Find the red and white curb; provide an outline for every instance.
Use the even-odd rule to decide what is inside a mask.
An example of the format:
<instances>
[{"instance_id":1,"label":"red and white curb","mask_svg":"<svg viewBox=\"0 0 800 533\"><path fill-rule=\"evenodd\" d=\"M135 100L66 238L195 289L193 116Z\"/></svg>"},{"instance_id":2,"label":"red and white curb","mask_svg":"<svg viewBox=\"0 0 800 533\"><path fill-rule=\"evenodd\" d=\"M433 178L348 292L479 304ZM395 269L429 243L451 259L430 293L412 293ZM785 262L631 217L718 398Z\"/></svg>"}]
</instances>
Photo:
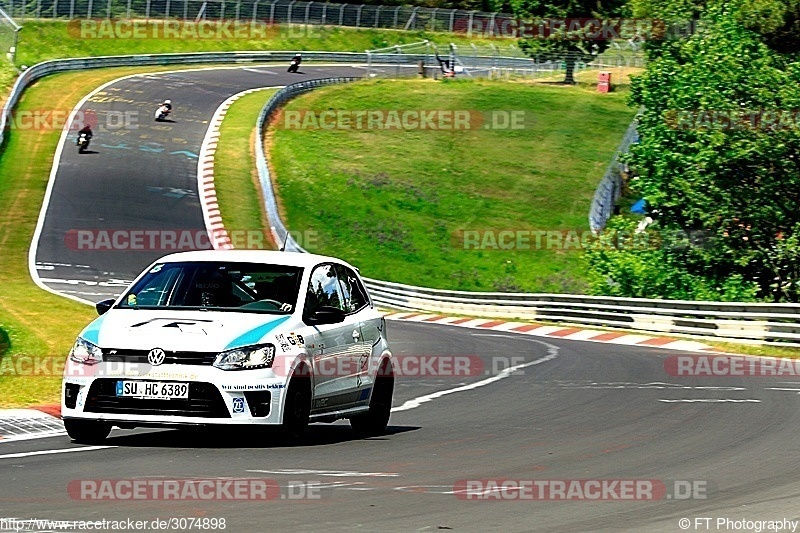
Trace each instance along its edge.
<instances>
[{"instance_id":1,"label":"red and white curb","mask_svg":"<svg viewBox=\"0 0 800 533\"><path fill-rule=\"evenodd\" d=\"M65 435L65 429L59 416L60 406L44 406L38 409L0 409L0 444L10 442Z\"/></svg>"},{"instance_id":2,"label":"red and white curb","mask_svg":"<svg viewBox=\"0 0 800 533\"><path fill-rule=\"evenodd\" d=\"M419 312L388 312L383 315L389 320L447 325L482 330L486 330L529 335L534 336L572 340L668 349L689 352L712 352L717 351L710 346L699 342L668 337L642 335L619 332L611 332L574 327L554 326L494 319L463 317L458 317L436 314L427 314Z\"/></svg>"},{"instance_id":3,"label":"red and white curb","mask_svg":"<svg viewBox=\"0 0 800 533\"><path fill-rule=\"evenodd\" d=\"M235 94L224 101L216 110L211 120L200 149L197 174L198 188L205 224L210 237L212 246L216 249L233 249L233 244L223 224L214 184L214 161L220 136L219 130L230 106L241 97L258 91L281 88L284 86L273 86L251 89Z\"/></svg>"}]
</instances>

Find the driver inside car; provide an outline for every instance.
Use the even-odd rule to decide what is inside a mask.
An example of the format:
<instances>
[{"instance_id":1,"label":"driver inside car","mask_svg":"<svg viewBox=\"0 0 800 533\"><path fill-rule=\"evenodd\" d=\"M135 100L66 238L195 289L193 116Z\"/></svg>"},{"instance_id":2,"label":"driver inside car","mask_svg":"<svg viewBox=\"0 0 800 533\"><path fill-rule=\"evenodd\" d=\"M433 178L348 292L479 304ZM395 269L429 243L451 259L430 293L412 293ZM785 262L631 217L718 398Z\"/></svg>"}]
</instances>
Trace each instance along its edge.
<instances>
[{"instance_id":1,"label":"driver inside car","mask_svg":"<svg viewBox=\"0 0 800 533\"><path fill-rule=\"evenodd\" d=\"M270 281L259 282L255 284L255 289L260 299L272 300L280 304L280 310L284 312L291 312L293 308L293 304L289 302L294 298L294 279L288 276L280 276Z\"/></svg>"}]
</instances>

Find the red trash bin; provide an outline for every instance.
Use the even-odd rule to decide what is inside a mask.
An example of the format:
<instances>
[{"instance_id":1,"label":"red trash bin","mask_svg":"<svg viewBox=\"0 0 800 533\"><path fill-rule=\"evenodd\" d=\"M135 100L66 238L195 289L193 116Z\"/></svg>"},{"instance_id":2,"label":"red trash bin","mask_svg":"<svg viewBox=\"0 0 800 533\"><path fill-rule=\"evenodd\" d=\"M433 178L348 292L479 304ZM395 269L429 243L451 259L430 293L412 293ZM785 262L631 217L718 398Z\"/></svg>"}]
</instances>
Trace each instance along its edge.
<instances>
[{"instance_id":1,"label":"red trash bin","mask_svg":"<svg viewBox=\"0 0 800 533\"><path fill-rule=\"evenodd\" d=\"M599 74L598 87L598 91L602 93L606 93L610 92L611 88L611 73L607 71L601 71Z\"/></svg>"}]
</instances>

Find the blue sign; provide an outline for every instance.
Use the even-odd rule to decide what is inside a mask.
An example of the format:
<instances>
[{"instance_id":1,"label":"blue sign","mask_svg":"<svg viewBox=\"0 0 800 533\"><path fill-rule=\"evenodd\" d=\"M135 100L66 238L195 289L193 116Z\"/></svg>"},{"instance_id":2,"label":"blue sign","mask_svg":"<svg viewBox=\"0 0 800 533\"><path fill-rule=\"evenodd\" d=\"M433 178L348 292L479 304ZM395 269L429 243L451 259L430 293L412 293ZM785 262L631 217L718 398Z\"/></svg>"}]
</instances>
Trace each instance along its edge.
<instances>
[{"instance_id":1,"label":"blue sign","mask_svg":"<svg viewBox=\"0 0 800 533\"><path fill-rule=\"evenodd\" d=\"M236 413L243 413L245 410L245 403L243 398L233 398L233 412Z\"/></svg>"}]
</instances>

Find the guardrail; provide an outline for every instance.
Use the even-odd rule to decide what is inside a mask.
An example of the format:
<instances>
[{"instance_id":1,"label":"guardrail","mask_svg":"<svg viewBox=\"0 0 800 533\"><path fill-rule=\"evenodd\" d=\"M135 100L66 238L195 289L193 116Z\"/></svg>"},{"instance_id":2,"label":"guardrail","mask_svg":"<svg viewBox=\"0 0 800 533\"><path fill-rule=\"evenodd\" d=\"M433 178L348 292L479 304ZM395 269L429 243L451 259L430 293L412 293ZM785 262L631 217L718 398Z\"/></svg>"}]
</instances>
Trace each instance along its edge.
<instances>
[{"instance_id":1,"label":"guardrail","mask_svg":"<svg viewBox=\"0 0 800 533\"><path fill-rule=\"evenodd\" d=\"M632 120L627 130L594 194L589 214L590 229L594 232L602 230L613 213L615 204L620 197L624 186L619 159L621 155L627 152L638 137L636 125L641 110Z\"/></svg>"},{"instance_id":2,"label":"guardrail","mask_svg":"<svg viewBox=\"0 0 800 533\"><path fill-rule=\"evenodd\" d=\"M304 82L300 82L286 86L274 94L263 107L257 119L256 130L259 134L254 141L254 148L256 155L256 164L267 214L267 218L274 241L282 244L283 250L295 252L306 252L303 248L297 243L280 218L266 156L263 145L263 138L270 119L274 112L288 100L319 87L356 81L360 78L327 78Z\"/></svg>"},{"instance_id":3,"label":"guardrail","mask_svg":"<svg viewBox=\"0 0 800 533\"><path fill-rule=\"evenodd\" d=\"M370 279L365 279L375 303L395 309L498 318L575 323L665 334L677 334L716 340L800 347L800 304L732 303L666 300L551 294L497 293L480 293L429 289Z\"/></svg>"}]
</instances>

